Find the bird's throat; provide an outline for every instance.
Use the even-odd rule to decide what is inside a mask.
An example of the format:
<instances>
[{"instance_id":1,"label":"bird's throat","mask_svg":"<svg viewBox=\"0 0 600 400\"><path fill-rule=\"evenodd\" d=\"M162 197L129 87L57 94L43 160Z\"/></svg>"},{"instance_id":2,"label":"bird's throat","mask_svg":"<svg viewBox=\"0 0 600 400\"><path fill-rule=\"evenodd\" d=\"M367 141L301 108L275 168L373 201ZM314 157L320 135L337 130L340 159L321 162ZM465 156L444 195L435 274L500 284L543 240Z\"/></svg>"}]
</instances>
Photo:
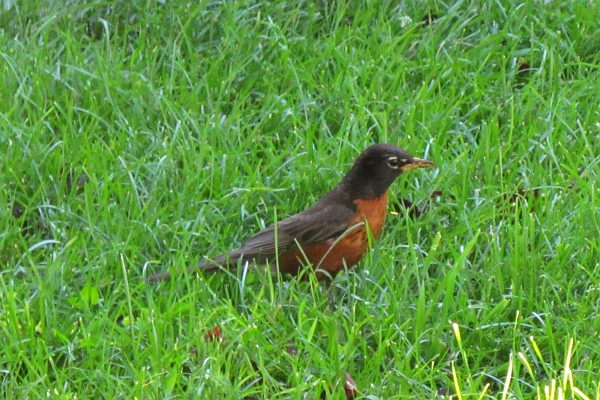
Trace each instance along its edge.
<instances>
[{"instance_id":1,"label":"bird's throat","mask_svg":"<svg viewBox=\"0 0 600 400\"><path fill-rule=\"evenodd\" d=\"M386 219L387 214L388 196L388 192L386 191L381 195L373 199L366 200L358 199L354 200L353 202L357 209L357 217L366 223L375 239L379 237ZM357 223L362 221L356 221Z\"/></svg>"}]
</instances>

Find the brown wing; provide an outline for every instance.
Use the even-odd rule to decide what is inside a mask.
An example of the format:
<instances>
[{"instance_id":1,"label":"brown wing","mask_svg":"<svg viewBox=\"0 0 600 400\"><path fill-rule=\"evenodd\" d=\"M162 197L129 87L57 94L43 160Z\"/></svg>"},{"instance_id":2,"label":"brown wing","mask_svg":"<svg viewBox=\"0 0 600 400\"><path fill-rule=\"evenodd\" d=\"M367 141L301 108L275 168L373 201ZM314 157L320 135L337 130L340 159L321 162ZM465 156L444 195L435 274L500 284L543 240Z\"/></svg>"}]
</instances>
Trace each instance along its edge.
<instances>
[{"instance_id":1,"label":"brown wing","mask_svg":"<svg viewBox=\"0 0 600 400\"><path fill-rule=\"evenodd\" d=\"M235 268L240 261L255 262L259 264L274 260L277 254L300 248L305 248L316 243L326 242L337 238L349 228L356 215L356 206L344 196L344 193L339 186L309 209L285 219L277 224L277 229L272 225L249 239L240 247L227 254L220 255L212 260L207 261L189 268L190 272L201 270L205 272L214 272L224 269ZM152 282L171 278L170 272L165 272L152 275L147 279ZM277 246L274 240L277 236Z\"/></svg>"},{"instance_id":2,"label":"brown wing","mask_svg":"<svg viewBox=\"0 0 600 400\"><path fill-rule=\"evenodd\" d=\"M330 197L328 195L312 207L279 222L276 226L270 226L244 242L241 247L232 251L228 254L219 256L212 262L206 263L200 266L201 269L215 269L221 267L229 267L236 266L239 261L255 262L259 264L274 260L277 254L282 254L288 251L306 247L316 243L324 242L336 238L349 228L356 212L355 206L350 202L344 204L329 201Z\"/></svg>"}]
</instances>

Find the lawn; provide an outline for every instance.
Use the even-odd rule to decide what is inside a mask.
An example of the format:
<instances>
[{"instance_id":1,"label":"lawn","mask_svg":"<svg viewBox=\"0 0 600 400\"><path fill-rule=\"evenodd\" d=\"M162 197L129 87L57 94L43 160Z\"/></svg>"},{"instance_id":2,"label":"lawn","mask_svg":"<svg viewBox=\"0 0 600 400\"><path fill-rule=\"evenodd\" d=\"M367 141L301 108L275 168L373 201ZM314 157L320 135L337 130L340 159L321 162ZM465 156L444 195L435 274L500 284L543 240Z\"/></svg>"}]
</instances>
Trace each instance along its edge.
<instances>
[{"instance_id":1,"label":"lawn","mask_svg":"<svg viewBox=\"0 0 600 400\"><path fill-rule=\"evenodd\" d=\"M0 14L0 146L0 392L6 399L320 398L411 399L600 399L600 1L379 1L253 2L4 0ZM235 247L260 229L309 206L339 182L360 152L373 143L393 143L436 163L439 168L406 173L391 187L389 215L381 238L361 263L329 284L283 277L256 270L206 276L184 274L186 267ZM168 269L178 278L151 285L145 277Z\"/></svg>"}]
</instances>

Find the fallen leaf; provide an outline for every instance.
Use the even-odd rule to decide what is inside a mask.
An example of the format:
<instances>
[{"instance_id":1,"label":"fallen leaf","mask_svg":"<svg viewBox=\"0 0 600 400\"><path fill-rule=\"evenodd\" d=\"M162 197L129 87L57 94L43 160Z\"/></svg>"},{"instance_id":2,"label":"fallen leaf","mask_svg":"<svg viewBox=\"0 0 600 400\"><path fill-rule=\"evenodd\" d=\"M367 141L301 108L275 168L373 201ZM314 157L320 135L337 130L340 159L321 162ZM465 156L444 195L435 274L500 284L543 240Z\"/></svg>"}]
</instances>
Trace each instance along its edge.
<instances>
[{"instance_id":1,"label":"fallen leaf","mask_svg":"<svg viewBox=\"0 0 600 400\"><path fill-rule=\"evenodd\" d=\"M209 341L222 340L222 332L221 327L217 325L206 333L204 337L205 341Z\"/></svg>"},{"instance_id":2,"label":"fallen leaf","mask_svg":"<svg viewBox=\"0 0 600 400\"><path fill-rule=\"evenodd\" d=\"M517 61L516 65L517 69L517 75L523 77L528 76L533 70L531 67L530 63L526 61Z\"/></svg>"},{"instance_id":3,"label":"fallen leaf","mask_svg":"<svg viewBox=\"0 0 600 400\"><path fill-rule=\"evenodd\" d=\"M289 340L288 341L288 346L286 346L286 352L293 357L297 357L299 352L297 347L294 345L294 341L291 339Z\"/></svg>"},{"instance_id":4,"label":"fallen leaf","mask_svg":"<svg viewBox=\"0 0 600 400\"><path fill-rule=\"evenodd\" d=\"M14 201L12 207L12 215L13 217L18 219L19 218L23 215L25 211L25 207L16 201Z\"/></svg>"},{"instance_id":5,"label":"fallen leaf","mask_svg":"<svg viewBox=\"0 0 600 400\"><path fill-rule=\"evenodd\" d=\"M445 398L452 399L455 394L455 393L454 389L450 388L440 388L437 392L437 397L445 399Z\"/></svg>"},{"instance_id":6,"label":"fallen leaf","mask_svg":"<svg viewBox=\"0 0 600 400\"><path fill-rule=\"evenodd\" d=\"M66 186L68 191L72 191L70 190L75 186L77 189L80 194L82 190L86 183L88 183L90 179L88 175L84 173L78 176L76 180L75 180L73 171L69 171L66 178Z\"/></svg>"},{"instance_id":7,"label":"fallen leaf","mask_svg":"<svg viewBox=\"0 0 600 400\"><path fill-rule=\"evenodd\" d=\"M348 399L354 399L358 394L358 388L356 383L349 373L345 372L345 379L344 388L347 400Z\"/></svg>"}]
</instances>

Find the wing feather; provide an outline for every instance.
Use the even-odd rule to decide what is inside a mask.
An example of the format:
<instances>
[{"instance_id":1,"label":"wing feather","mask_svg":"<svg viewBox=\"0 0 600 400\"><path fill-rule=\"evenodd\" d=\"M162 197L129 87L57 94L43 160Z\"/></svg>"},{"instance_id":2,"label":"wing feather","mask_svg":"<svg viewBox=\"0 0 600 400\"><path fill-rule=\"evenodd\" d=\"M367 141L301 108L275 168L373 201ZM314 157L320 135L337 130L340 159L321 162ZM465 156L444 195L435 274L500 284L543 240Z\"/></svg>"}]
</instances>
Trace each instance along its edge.
<instances>
[{"instance_id":1,"label":"wing feather","mask_svg":"<svg viewBox=\"0 0 600 400\"><path fill-rule=\"evenodd\" d=\"M351 222L354 218L356 210L352 205L344 205L323 201L302 212L291 216L274 225L270 226L249 239L238 248L225 255L219 256L210 264L214 267L218 264L222 266L230 266L236 264L240 260L261 263L274 260L277 255L300 247L304 248L313 244L335 239L351 226Z\"/></svg>"}]
</instances>

